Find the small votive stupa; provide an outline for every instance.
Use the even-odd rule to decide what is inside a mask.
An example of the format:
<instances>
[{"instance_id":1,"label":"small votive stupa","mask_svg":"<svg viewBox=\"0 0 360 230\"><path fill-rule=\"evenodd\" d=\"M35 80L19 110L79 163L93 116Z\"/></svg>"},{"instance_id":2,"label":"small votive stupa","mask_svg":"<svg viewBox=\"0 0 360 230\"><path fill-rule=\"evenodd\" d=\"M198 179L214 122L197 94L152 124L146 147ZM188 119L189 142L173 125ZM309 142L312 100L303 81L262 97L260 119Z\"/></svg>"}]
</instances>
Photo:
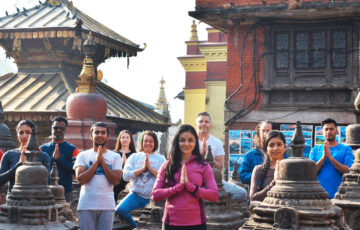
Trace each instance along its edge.
<instances>
[{"instance_id":1,"label":"small votive stupa","mask_svg":"<svg viewBox=\"0 0 360 230\"><path fill-rule=\"evenodd\" d=\"M249 220L243 225L241 229L293 229L299 230L326 229L348 229L345 223L342 209L332 204L328 197L328 193L322 188L317 180L316 166L315 161L303 157L303 151L305 142L300 122L298 120L294 135L292 139L292 146L294 154L294 158L285 159L280 161L280 174L275 186L267 193L267 197L259 205L250 207L251 216Z\"/></svg>"},{"instance_id":2,"label":"small votive stupa","mask_svg":"<svg viewBox=\"0 0 360 230\"><path fill-rule=\"evenodd\" d=\"M39 157L41 153L39 150L39 145L35 133L34 128L27 144L27 150L25 153L27 159L23 165L16 170L15 180L15 184L12 190L7 197L6 204L1 205L0 220L0 229L13 230L17 229L36 230L56 230L79 229L75 223L63 220L60 220L59 215L64 206L63 204L56 203L54 196L48 183L49 171L39 162Z\"/></svg>"}]
</instances>

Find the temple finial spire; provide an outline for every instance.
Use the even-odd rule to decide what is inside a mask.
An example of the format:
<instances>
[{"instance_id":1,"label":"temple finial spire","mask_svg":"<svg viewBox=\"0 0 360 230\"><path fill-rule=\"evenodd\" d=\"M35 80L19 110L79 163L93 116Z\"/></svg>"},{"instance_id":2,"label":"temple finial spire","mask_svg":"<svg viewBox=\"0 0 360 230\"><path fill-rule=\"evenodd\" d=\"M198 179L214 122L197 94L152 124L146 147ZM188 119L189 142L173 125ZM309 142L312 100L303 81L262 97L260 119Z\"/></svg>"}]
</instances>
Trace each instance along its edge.
<instances>
[{"instance_id":1,"label":"temple finial spire","mask_svg":"<svg viewBox=\"0 0 360 230\"><path fill-rule=\"evenodd\" d=\"M85 93L95 93L96 91L96 86L98 85L99 81L95 73L95 68L92 57L93 58L94 57L96 50L96 43L92 35L92 32L90 31L87 39L84 43L83 45L83 49L85 54L85 58L83 62L83 67L79 77L80 80L78 81L77 82L79 86L76 90L76 92Z\"/></svg>"},{"instance_id":2,"label":"temple finial spire","mask_svg":"<svg viewBox=\"0 0 360 230\"><path fill-rule=\"evenodd\" d=\"M195 20L193 20L193 22L191 26L191 34L190 41L198 41L197 28L197 26Z\"/></svg>"}]
</instances>

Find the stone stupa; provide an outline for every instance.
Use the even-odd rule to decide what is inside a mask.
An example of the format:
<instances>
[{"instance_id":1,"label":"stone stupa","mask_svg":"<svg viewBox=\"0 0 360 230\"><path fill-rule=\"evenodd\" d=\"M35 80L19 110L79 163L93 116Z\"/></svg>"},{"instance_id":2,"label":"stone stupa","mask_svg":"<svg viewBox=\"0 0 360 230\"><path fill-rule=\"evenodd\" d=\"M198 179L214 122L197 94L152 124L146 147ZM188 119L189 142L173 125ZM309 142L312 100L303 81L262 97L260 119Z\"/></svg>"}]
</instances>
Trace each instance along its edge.
<instances>
[{"instance_id":1,"label":"stone stupa","mask_svg":"<svg viewBox=\"0 0 360 230\"><path fill-rule=\"evenodd\" d=\"M354 163L350 169L350 172L343 175L342 183L339 185L338 191L335 195L334 199L332 199L332 203L342 208L344 212L345 220L349 227L354 230L359 230L360 228L360 167L360 94L358 94L354 103L355 107L355 112L357 123L348 126L346 130L346 144L352 147L355 157Z\"/></svg>"},{"instance_id":2,"label":"stone stupa","mask_svg":"<svg viewBox=\"0 0 360 230\"><path fill-rule=\"evenodd\" d=\"M213 167L214 158L212 153L211 146L208 146L208 150L206 154L205 159L212 167L213 172L215 180L217 184L219 193L219 197L217 202L212 202L204 200L205 206L205 210L207 221L207 230L217 230L221 229L232 230L238 229L244 222L244 218L241 212L234 211L231 203L232 199L232 194L225 191L223 187L222 179L222 175L220 171Z\"/></svg>"},{"instance_id":3,"label":"stone stupa","mask_svg":"<svg viewBox=\"0 0 360 230\"><path fill-rule=\"evenodd\" d=\"M39 146L35 133L35 129L33 129L27 145L27 150L25 153L27 159L23 165L16 170L15 180L15 184L12 190L7 197L6 204L1 205L0 220L0 229L13 230L17 229L36 230L55 230L78 229L78 227L75 223L63 220L63 221L60 220L59 215L64 206L63 204L57 204L55 201L54 196L48 183L48 178L49 174L46 167L42 166L39 160L40 153Z\"/></svg>"},{"instance_id":4,"label":"stone stupa","mask_svg":"<svg viewBox=\"0 0 360 230\"><path fill-rule=\"evenodd\" d=\"M307 158L303 157L304 139L300 122L298 120L292 142L292 147L294 151L294 157L280 161L280 167L279 178L276 182L276 185L267 193L267 197L259 205L250 207L251 216L249 220L243 225L241 229L295 229L301 230L324 229L348 229L345 223L342 209L332 204L328 197L328 193L322 188L317 180L316 165L314 161Z\"/></svg>"}]
</instances>

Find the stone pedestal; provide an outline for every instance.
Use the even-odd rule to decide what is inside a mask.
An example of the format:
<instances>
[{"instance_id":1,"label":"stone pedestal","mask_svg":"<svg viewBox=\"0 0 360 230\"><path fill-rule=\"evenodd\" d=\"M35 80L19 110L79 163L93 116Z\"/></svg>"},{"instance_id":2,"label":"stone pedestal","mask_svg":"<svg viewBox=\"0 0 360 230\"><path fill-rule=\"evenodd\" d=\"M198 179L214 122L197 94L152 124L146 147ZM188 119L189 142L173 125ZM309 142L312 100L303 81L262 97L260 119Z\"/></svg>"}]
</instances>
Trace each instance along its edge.
<instances>
[{"instance_id":1,"label":"stone pedestal","mask_svg":"<svg viewBox=\"0 0 360 230\"><path fill-rule=\"evenodd\" d=\"M303 153L303 137L299 121L292 141L294 150L294 156L299 156L292 158L280 161L280 167L279 178L276 182L276 185L267 193L267 197L259 205L250 207L251 216L249 220L243 225L241 229L297 229L301 230L324 229L348 229L345 223L342 209L332 204L328 197L328 193L322 188L317 180L316 166L315 162L306 158L302 157ZM296 137L297 134L301 137Z\"/></svg>"},{"instance_id":2,"label":"stone pedestal","mask_svg":"<svg viewBox=\"0 0 360 230\"><path fill-rule=\"evenodd\" d=\"M6 204L1 205L0 220L0 229L5 229L9 230L16 229L77 229L77 224L63 220L59 216L64 205L55 202L54 196L48 183L48 170L43 166L39 160L40 153L38 144L34 129L27 144L27 150L25 154L27 158L26 162L16 170L15 184L12 190L8 195Z\"/></svg>"},{"instance_id":3,"label":"stone pedestal","mask_svg":"<svg viewBox=\"0 0 360 230\"><path fill-rule=\"evenodd\" d=\"M204 200L205 206L205 212L207 220L207 230L216 230L221 229L234 230L239 228L245 221L242 213L233 210L232 202L232 194L225 191L223 187L222 179L222 175L220 171L212 166L213 173L218 187L219 194L219 198L217 202L212 202ZM211 146L208 146L208 150L205 157L205 160L212 165L214 160L212 153Z\"/></svg>"},{"instance_id":4,"label":"stone pedestal","mask_svg":"<svg viewBox=\"0 0 360 230\"><path fill-rule=\"evenodd\" d=\"M137 230L158 230L162 228L162 219L164 211L165 201L165 200L157 202L155 202L151 200L149 205L148 206L144 208L138 222Z\"/></svg>"}]
</instances>

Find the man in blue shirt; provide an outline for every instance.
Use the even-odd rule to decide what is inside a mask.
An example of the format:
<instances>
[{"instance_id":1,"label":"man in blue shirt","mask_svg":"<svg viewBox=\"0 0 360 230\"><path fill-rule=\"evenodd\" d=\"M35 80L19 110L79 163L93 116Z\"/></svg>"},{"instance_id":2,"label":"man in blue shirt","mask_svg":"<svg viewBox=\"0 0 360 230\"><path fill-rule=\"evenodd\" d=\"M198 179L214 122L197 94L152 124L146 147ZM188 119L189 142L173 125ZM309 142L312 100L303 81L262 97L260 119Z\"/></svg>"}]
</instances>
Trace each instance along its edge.
<instances>
[{"instance_id":1,"label":"man in blue shirt","mask_svg":"<svg viewBox=\"0 0 360 230\"><path fill-rule=\"evenodd\" d=\"M247 184L250 185L251 180L252 172L255 166L263 163L266 153L263 152L263 146L265 142L265 138L266 134L272 130L272 123L269 121L263 121L258 124L257 125L255 129L256 133L254 140L257 146L256 149L250 150L252 151L247 152L243 159L243 161L240 168L240 178L243 184Z\"/></svg>"},{"instance_id":2,"label":"man in blue shirt","mask_svg":"<svg viewBox=\"0 0 360 230\"><path fill-rule=\"evenodd\" d=\"M75 173L73 167L75 160L79 152L77 148L73 145L69 143L64 140L65 131L67 126L67 120L63 117L57 117L53 119L52 128L52 141L41 146L40 147L41 151L45 152L49 155L50 159L50 168L55 161L58 169L59 177L59 184L63 186L65 191L65 197L66 201L70 203L73 197L72 192L72 178Z\"/></svg>"},{"instance_id":3,"label":"man in blue shirt","mask_svg":"<svg viewBox=\"0 0 360 230\"><path fill-rule=\"evenodd\" d=\"M353 163L353 155L352 150L349 146L336 142L336 136L338 132L337 128L337 124L335 120L328 118L322 122L322 128L323 134L326 140L324 144L316 146L311 150L309 159L316 161L317 177L321 185L329 194L329 198L332 199L337 191L338 188L341 183L342 179L342 175L349 172L349 169Z\"/></svg>"}]
</instances>

